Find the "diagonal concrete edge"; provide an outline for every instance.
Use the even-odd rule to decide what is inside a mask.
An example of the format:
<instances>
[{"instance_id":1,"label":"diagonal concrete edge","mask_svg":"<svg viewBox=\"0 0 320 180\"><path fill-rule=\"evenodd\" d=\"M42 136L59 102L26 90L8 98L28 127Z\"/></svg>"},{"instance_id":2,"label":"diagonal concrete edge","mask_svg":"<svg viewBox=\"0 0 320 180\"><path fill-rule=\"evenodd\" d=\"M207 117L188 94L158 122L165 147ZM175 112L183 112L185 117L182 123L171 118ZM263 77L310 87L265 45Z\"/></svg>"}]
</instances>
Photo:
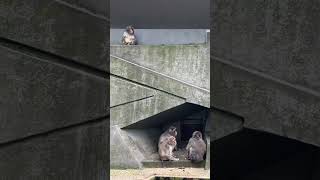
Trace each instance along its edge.
<instances>
[{"instance_id":1,"label":"diagonal concrete edge","mask_svg":"<svg viewBox=\"0 0 320 180\"><path fill-rule=\"evenodd\" d=\"M145 158L144 157L138 148L129 136L122 130L121 130L119 126L111 126L110 133L110 142L113 146L110 146L110 163L111 167L118 168L140 168L142 167L141 160Z\"/></svg>"}]
</instances>

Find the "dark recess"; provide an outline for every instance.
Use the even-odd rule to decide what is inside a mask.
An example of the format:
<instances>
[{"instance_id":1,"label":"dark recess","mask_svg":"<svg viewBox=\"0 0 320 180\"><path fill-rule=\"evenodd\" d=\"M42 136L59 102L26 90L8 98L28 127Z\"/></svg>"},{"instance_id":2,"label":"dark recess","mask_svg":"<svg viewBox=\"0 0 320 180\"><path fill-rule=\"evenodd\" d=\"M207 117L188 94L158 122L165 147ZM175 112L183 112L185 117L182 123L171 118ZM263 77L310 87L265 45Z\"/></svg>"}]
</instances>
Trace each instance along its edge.
<instances>
[{"instance_id":1,"label":"dark recess","mask_svg":"<svg viewBox=\"0 0 320 180\"><path fill-rule=\"evenodd\" d=\"M213 154L211 162L213 162L213 168L212 175L215 180L278 180L315 180L320 178L320 150L318 147L283 137L248 129L244 129L213 142L212 143L211 153Z\"/></svg>"}]
</instances>

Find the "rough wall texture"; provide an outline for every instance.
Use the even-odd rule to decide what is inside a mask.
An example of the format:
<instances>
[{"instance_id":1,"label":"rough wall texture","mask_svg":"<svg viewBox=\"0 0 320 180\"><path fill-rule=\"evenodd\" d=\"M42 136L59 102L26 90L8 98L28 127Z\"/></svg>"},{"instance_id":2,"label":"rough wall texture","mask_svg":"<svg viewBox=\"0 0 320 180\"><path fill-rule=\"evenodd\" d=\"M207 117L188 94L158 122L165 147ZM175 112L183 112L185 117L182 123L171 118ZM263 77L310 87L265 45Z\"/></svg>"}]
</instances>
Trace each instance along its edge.
<instances>
[{"instance_id":1,"label":"rough wall texture","mask_svg":"<svg viewBox=\"0 0 320 180\"><path fill-rule=\"evenodd\" d=\"M279 1L275 0L267 1L254 0L231 1L216 0L212 5L212 38L211 42L212 76L212 106L238 115L244 118L244 126L250 128L261 130L296 139L308 143L320 146L320 139L319 124L320 110L319 106L320 100L320 77L318 71L320 66L319 55L319 25L318 21L320 14L320 1L295 1L291 0Z\"/></svg>"},{"instance_id":2,"label":"rough wall texture","mask_svg":"<svg viewBox=\"0 0 320 180\"><path fill-rule=\"evenodd\" d=\"M110 51L111 57L110 62L111 84L110 97L111 108L110 115L111 135L110 139L111 157L110 162L112 168L141 168L145 165L143 161L149 158L152 154L156 153L157 142L163 127L193 113L203 109L205 107L209 108L210 101L209 82L210 71L209 60L208 44L199 44L197 45L167 45L149 46L145 45L133 46L111 46ZM210 166L208 161L206 167Z\"/></svg>"},{"instance_id":3,"label":"rough wall texture","mask_svg":"<svg viewBox=\"0 0 320 180\"><path fill-rule=\"evenodd\" d=\"M108 141L109 108L108 47L108 35L107 8L99 5L107 5L107 1L101 1L94 3L85 0L81 1L29 0L24 1L12 0L5 0L0 3L0 115L0 179L32 179L36 178L45 179L106 179L108 166Z\"/></svg>"},{"instance_id":4,"label":"rough wall texture","mask_svg":"<svg viewBox=\"0 0 320 180\"><path fill-rule=\"evenodd\" d=\"M233 0L214 0L211 6L212 19L211 24L211 83L212 129L211 135L213 142L213 164L216 180L234 180L265 179L284 180L288 179L303 180L313 180L319 178L320 114L320 77L318 71L320 66L319 55L319 39L320 33L318 20L320 16L320 1L270 0L243 0L239 1Z\"/></svg>"}]
</instances>

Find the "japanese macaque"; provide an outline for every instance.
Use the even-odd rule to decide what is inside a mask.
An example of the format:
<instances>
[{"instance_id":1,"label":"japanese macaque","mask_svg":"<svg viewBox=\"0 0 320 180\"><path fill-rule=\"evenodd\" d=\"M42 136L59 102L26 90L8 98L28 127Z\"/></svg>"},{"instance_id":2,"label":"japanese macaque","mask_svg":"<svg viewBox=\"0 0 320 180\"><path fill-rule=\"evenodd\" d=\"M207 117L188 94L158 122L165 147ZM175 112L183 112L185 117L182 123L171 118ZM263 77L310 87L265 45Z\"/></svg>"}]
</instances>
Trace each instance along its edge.
<instances>
[{"instance_id":1,"label":"japanese macaque","mask_svg":"<svg viewBox=\"0 0 320 180\"><path fill-rule=\"evenodd\" d=\"M206 145L203 139L202 140L202 136L201 132L197 131L194 131L191 138L189 140L188 144L186 148L188 153L187 155L187 159L192 160L190 161L197 162L202 161L206 152Z\"/></svg>"},{"instance_id":2,"label":"japanese macaque","mask_svg":"<svg viewBox=\"0 0 320 180\"><path fill-rule=\"evenodd\" d=\"M123 45L137 45L137 41L134 30L133 26L127 26L125 32L123 33L122 40L121 40Z\"/></svg>"},{"instance_id":3,"label":"japanese macaque","mask_svg":"<svg viewBox=\"0 0 320 180\"><path fill-rule=\"evenodd\" d=\"M159 150L158 150L160 158L161 161L168 160L174 161L178 161L179 159L173 156L173 150L177 143L176 142L176 138L173 136L169 136L169 137L162 139L164 140L160 143L159 144Z\"/></svg>"},{"instance_id":4,"label":"japanese macaque","mask_svg":"<svg viewBox=\"0 0 320 180\"><path fill-rule=\"evenodd\" d=\"M167 138L171 136L175 137L176 139L177 133L176 127L172 126L170 126L169 129L168 129L163 133L161 135L159 139L158 146L159 149L160 144ZM174 149L175 150L178 148L175 146Z\"/></svg>"}]
</instances>

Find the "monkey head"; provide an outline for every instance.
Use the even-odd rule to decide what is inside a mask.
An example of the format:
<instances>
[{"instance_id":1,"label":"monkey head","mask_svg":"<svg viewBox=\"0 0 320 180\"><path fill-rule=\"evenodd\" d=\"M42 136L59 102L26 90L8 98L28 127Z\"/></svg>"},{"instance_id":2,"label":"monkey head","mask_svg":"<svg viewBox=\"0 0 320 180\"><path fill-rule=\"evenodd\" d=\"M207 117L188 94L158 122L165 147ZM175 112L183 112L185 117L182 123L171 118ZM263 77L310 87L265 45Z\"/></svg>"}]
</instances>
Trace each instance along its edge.
<instances>
[{"instance_id":1,"label":"monkey head","mask_svg":"<svg viewBox=\"0 0 320 180\"><path fill-rule=\"evenodd\" d=\"M126 30L128 34L133 35L134 33L134 27L130 25L126 27Z\"/></svg>"},{"instance_id":2,"label":"monkey head","mask_svg":"<svg viewBox=\"0 0 320 180\"><path fill-rule=\"evenodd\" d=\"M168 133L173 136L176 137L177 136L177 132L176 127L172 126L170 126L168 130Z\"/></svg>"},{"instance_id":3,"label":"monkey head","mask_svg":"<svg viewBox=\"0 0 320 180\"><path fill-rule=\"evenodd\" d=\"M194 131L192 135L192 138L199 139L197 140L202 139L202 133L199 131Z\"/></svg>"}]
</instances>

